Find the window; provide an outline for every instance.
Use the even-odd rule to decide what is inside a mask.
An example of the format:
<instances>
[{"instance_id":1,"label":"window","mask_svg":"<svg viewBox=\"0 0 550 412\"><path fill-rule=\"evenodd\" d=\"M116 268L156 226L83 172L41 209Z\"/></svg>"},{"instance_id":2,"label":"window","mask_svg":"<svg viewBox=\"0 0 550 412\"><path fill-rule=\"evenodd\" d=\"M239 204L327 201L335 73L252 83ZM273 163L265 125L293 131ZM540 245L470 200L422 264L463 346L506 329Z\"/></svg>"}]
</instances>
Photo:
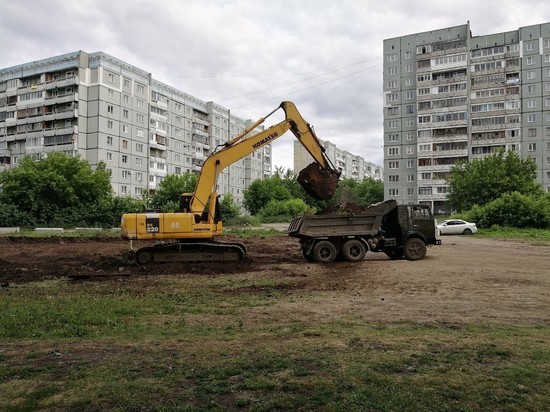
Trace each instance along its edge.
<instances>
[{"instance_id":1,"label":"window","mask_svg":"<svg viewBox=\"0 0 550 412\"><path fill-rule=\"evenodd\" d=\"M398 115L399 113L399 108L397 107L389 107L388 110L388 115L390 116L394 115Z\"/></svg>"},{"instance_id":2,"label":"window","mask_svg":"<svg viewBox=\"0 0 550 412\"><path fill-rule=\"evenodd\" d=\"M109 136L107 136L107 145L112 146L113 144L113 137Z\"/></svg>"},{"instance_id":3,"label":"window","mask_svg":"<svg viewBox=\"0 0 550 412\"><path fill-rule=\"evenodd\" d=\"M387 62L397 62L398 60L398 54L396 53L391 53L387 55Z\"/></svg>"},{"instance_id":4,"label":"window","mask_svg":"<svg viewBox=\"0 0 550 412\"><path fill-rule=\"evenodd\" d=\"M109 98L112 98L110 99L114 98L114 91L111 89L109 89L108 92Z\"/></svg>"},{"instance_id":5,"label":"window","mask_svg":"<svg viewBox=\"0 0 550 412\"><path fill-rule=\"evenodd\" d=\"M392 188L388 190L389 197L390 196L398 196L399 194L399 189L395 188Z\"/></svg>"},{"instance_id":6,"label":"window","mask_svg":"<svg viewBox=\"0 0 550 412\"><path fill-rule=\"evenodd\" d=\"M123 87L127 89L130 87L130 80L126 78L124 78L123 83Z\"/></svg>"},{"instance_id":7,"label":"window","mask_svg":"<svg viewBox=\"0 0 550 412\"><path fill-rule=\"evenodd\" d=\"M412 174L408 174L407 177L407 182L414 182L414 175Z\"/></svg>"},{"instance_id":8,"label":"window","mask_svg":"<svg viewBox=\"0 0 550 412\"><path fill-rule=\"evenodd\" d=\"M144 94L145 92L145 86L141 85L142 84L137 84L136 87L137 93L140 94Z\"/></svg>"},{"instance_id":9,"label":"window","mask_svg":"<svg viewBox=\"0 0 550 412\"><path fill-rule=\"evenodd\" d=\"M122 141L122 147L123 149L127 149L128 147L128 140L124 139Z\"/></svg>"},{"instance_id":10,"label":"window","mask_svg":"<svg viewBox=\"0 0 550 412\"><path fill-rule=\"evenodd\" d=\"M125 109L123 111L123 117L124 119L128 119L129 117L129 111Z\"/></svg>"},{"instance_id":11,"label":"window","mask_svg":"<svg viewBox=\"0 0 550 412\"><path fill-rule=\"evenodd\" d=\"M529 128L528 131L528 137L535 137L537 136L537 132L536 128Z\"/></svg>"},{"instance_id":12,"label":"window","mask_svg":"<svg viewBox=\"0 0 550 412\"><path fill-rule=\"evenodd\" d=\"M536 151L537 145L536 147L536 143L529 143L528 146L528 151Z\"/></svg>"},{"instance_id":13,"label":"window","mask_svg":"<svg viewBox=\"0 0 550 412\"><path fill-rule=\"evenodd\" d=\"M107 161L112 161L113 159L112 154L111 152L107 152L107 157L106 155Z\"/></svg>"},{"instance_id":14,"label":"window","mask_svg":"<svg viewBox=\"0 0 550 412\"><path fill-rule=\"evenodd\" d=\"M143 152L143 147L144 147L142 143L136 143L136 152L141 152L139 153Z\"/></svg>"},{"instance_id":15,"label":"window","mask_svg":"<svg viewBox=\"0 0 550 412\"><path fill-rule=\"evenodd\" d=\"M388 169L398 169L399 167L399 161L389 161L388 164Z\"/></svg>"},{"instance_id":16,"label":"window","mask_svg":"<svg viewBox=\"0 0 550 412\"><path fill-rule=\"evenodd\" d=\"M126 134L129 132L129 129L128 125L123 125L122 128L122 132Z\"/></svg>"},{"instance_id":17,"label":"window","mask_svg":"<svg viewBox=\"0 0 550 412\"><path fill-rule=\"evenodd\" d=\"M109 83L113 83L115 82L115 78L113 74L109 73L108 74L108 81Z\"/></svg>"},{"instance_id":18,"label":"window","mask_svg":"<svg viewBox=\"0 0 550 412\"><path fill-rule=\"evenodd\" d=\"M414 168L415 164L414 160L407 160L407 168Z\"/></svg>"},{"instance_id":19,"label":"window","mask_svg":"<svg viewBox=\"0 0 550 412\"><path fill-rule=\"evenodd\" d=\"M529 99L528 102L527 107L530 108L535 108L536 106L536 100L532 99Z\"/></svg>"},{"instance_id":20,"label":"window","mask_svg":"<svg viewBox=\"0 0 550 412\"><path fill-rule=\"evenodd\" d=\"M527 117L527 122L530 122L531 123L536 121L536 114L529 114Z\"/></svg>"},{"instance_id":21,"label":"window","mask_svg":"<svg viewBox=\"0 0 550 412\"><path fill-rule=\"evenodd\" d=\"M528 51L534 51L535 49L535 41L527 41L529 42L525 42L525 50Z\"/></svg>"},{"instance_id":22,"label":"window","mask_svg":"<svg viewBox=\"0 0 550 412\"><path fill-rule=\"evenodd\" d=\"M389 147L388 150L388 155L399 155L399 147Z\"/></svg>"},{"instance_id":23,"label":"window","mask_svg":"<svg viewBox=\"0 0 550 412\"><path fill-rule=\"evenodd\" d=\"M526 59L526 65L533 65L535 63L534 58L533 56L528 56Z\"/></svg>"},{"instance_id":24,"label":"window","mask_svg":"<svg viewBox=\"0 0 550 412\"><path fill-rule=\"evenodd\" d=\"M122 163L127 163L128 160L128 156L126 155L122 155L121 160Z\"/></svg>"},{"instance_id":25,"label":"window","mask_svg":"<svg viewBox=\"0 0 550 412\"><path fill-rule=\"evenodd\" d=\"M536 78L536 74L535 71L528 71L527 74L527 78L528 80L532 80Z\"/></svg>"},{"instance_id":26,"label":"window","mask_svg":"<svg viewBox=\"0 0 550 412\"><path fill-rule=\"evenodd\" d=\"M388 177L388 181L392 183L398 182L399 180L399 175L389 175Z\"/></svg>"},{"instance_id":27,"label":"window","mask_svg":"<svg viewBox=\"0 0 550 412\"><path fill-rule=\"evenodd\" d=\"M136 121L139 123L144 123L144 115L142 114L137 114L136 117Z\"/></svg>"},{"instance_id":28,"label":"window","mask_svg":"<svg viewBox=\"0 0 550 412\"><path fill-rule=\"evenodd\" d=\"M413 196L414 194L414 188L407 188L407 195L409 196Z\"/></svg>"},{"instance_id":29,"label":"window","mask_svg":"<svg viewBox=\"0 0 550 412\"><path fill-rule=\"evenodd\" d=\"M397 120L392 120L388 122L389 129L390 128L398 128L399 126L399 121Z\"/></svg>"},{"instance_id":30,"label":"window","mask_svg":"<svg viewBox=\"0 0 550 412\"><path fill-rule=\"evenodd\" d=\"M387 74L390 75L396 75L397 73L397 67L389 67L387 70Z\"/></svg>"},{"instance_id":31,"label":"window","mask_svg":"<svg viewBox=\"0 0 550 412\"><path fill-rule=\"evenodd\" d=\"M411 59L412 57L412 52L410 51L406 51L405 54L405 59Z\"/></svg>"},{"instance_id":32,"label":"window","mask_svg":"<svg viewBox=\"0 0 550 412\"><path fill-rule=\"evenodd\" d=\"M536 85L528 85L527 88L527 93L530 93L531 94L536 92Z\"/></svg>"},{"instance_id":33,"label":"window","mask_svg":"<svg viewBox=\"0 0 550 412\"><path fill-rule=\"evenodd\" d=\"M113 121L109 121L111 120L107 121L107 128L109 129L113 129Z\"/></svg>"},{"instance_id":34,"label":"window","mask_svg":"<svg viewBox=\"0 0 550 412\"><path fill-rule=\"evenodd\" d=\"M388 136L388 142L398 142L398 139L399 135L397 134L391 134L389 135Z\"/></svg>"},{"instance_id":35,"label":"window","mask_svg":"<svg viewBox=\"0 0 550 412\"><path fill-rule=\"evenodd\" d=\"M112 105L108 105L107 108L107 112L112 114L114 111L114 107Z\"/></svg>"}]
</instances>

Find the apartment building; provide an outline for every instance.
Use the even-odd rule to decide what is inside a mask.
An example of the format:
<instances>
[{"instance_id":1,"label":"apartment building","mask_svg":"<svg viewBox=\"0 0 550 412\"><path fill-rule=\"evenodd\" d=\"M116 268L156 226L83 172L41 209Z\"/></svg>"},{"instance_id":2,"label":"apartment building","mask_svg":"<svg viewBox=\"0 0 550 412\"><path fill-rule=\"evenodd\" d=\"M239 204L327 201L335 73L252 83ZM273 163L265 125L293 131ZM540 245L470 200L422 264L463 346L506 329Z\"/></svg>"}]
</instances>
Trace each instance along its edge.
<instances>
[{"instance_id":1,"label":"apartment building","mask_svg":"<svg viewBox=\"0 0 550 412\"><path fill-rule=\"evenodd\" d=\"M326 151L325 152L328 158L338 170L342 172L341 178L349 178L357 180L362 180L369 177L374 179L383 180L383 167L367 161L362 157L341 149L329 141L319 139L319 141ZM294 172L297 173L314 161L313 158L299 141L295 139L294 144Z\"/></svg>"},{"instance_id":2,"label":"apartment building","mask_svg":"<svg viewBox=\"0 0 550 412\"><path fill-rule=\"evenodd\" d=\"M231 114L229 109L212 102L207 102L154 79L152 74L102 52L89 53L78 51L0 70L0 171L15 167L24 155L39 159L51 152L58 151L87 160L92 167L103 161L111 174L111 183L115 194L140 197L145 193L155 189L167 174L182 174L188 171L199 172L204 161L215 149L244 130L252 122ZM242 203L244 190L253 180L271 176L271 147L265 146L226 168L219 177L216 190L221 194L231 194L238 204Z\"/></svg>"},{"instance_id":3,"label":"apartment building","mask_svg":"<svg viewBox=\"0 0 550 412\"><path fill-rule=\"evenodd\" d=\"M537 179L550 193L550 23L522 27L513 31L473 37L468 24L384 40L383 86L384 94L384 137L385 199L395 199L401 203L428 203L436 213L449 213L450 209L447 200L448 187L446 180L452 167L456 163L486 156L502 149L515 151L524 157L531 157L537 164Z\"/></svg>"}]
</instances>

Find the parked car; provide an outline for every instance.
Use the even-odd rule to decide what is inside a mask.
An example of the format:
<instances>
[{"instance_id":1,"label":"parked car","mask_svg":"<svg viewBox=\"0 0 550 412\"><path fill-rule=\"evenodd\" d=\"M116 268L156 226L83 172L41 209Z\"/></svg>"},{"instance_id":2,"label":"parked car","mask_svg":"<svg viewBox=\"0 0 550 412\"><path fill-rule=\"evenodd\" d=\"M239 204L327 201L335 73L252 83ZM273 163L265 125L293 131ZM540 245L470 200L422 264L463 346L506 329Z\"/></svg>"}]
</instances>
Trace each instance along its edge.
<instances>
[{"instance_id":1,"label":"parked car","mask_svg":"<svg viewBox=\"0 0 550 412\"><path fill-rule=\"evenodd\" d=\"M450 219L442 222L437 225L437 229L439 230L441 235L449 235L458 234L471 235L477 232L477 227L475 223L471 223L463 220L457 219Z\"/></svg>"}]
</instances>

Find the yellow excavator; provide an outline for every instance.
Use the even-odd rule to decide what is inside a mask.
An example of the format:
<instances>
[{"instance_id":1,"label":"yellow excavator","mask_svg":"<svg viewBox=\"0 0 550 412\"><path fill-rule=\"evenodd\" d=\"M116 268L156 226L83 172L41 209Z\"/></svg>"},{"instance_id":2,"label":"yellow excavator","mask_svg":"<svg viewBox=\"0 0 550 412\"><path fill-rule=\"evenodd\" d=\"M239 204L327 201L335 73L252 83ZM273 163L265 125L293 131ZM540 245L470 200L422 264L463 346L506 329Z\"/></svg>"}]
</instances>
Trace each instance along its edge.
<instances>
[{"instance_id":1,"label":"yellow excavator","mask_svg":"<svg viewBox=\"0 0 550 412\"><path fill-rule=\"evenodd\" d=\"M239 262L247 255L244 244L233 242L218 242L213 239L222 234L222 223L219 204L219 197L215 190L218 176L224 168L262 147L274 141L290 130L312 156L315 161L300 172L297 179L308 194L317 199L328 200L333 196L337 188L340 175L325 154L325 150L318 140L311 125L306 122L292 102L284 101L274 110L250 126L240 134L227 142L207 157L202 166L194 193L183 193L180 200L180 211L175 213L138 213L124 214L121 219L121 238L129 240L150 240L158 242L152 246L142 247L135 252L135 258L138 264L143 265L155 262ZM248 135L281 107L285 113L285 119L256 134Z\"/></svg>"}]
</instances>

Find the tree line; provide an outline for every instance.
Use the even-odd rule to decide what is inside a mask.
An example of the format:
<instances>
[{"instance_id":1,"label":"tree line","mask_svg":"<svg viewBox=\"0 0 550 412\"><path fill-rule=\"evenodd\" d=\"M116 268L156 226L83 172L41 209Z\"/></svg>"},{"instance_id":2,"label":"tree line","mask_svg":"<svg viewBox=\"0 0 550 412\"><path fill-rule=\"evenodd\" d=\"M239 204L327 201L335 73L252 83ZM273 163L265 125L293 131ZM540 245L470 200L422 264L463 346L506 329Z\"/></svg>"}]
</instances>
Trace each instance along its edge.
<instances>
[{"instance_id":1,"label":"tree line","mask_svg":"<svg viewBox=\"0 0 550 412\"><path fill-rule=\"evenodd\" d=\"M0 226L45 227L118 227L122 214L150 210L169 212L178 211L180 194L194 192L198 175L189 171L181 175L167 175L154 193L147 192L140 199L114 195L110 182L110 175L103 162L93 170L86 161L60 153L52 153L38 161L28 157L23 158L18 167L0 173ZM448 200L457 216L475 222L481 227L496 226L550 228L550 197L536 181L536 163L530 158L522 158L516 153L502 150L489 156L454 165L447 179L450 190ZM243 205L237 205L230 194L221 194L221 209L225 222L251 215L264 222L287 221L307 211L314 212L336 204L349 203L365 206L384 200L384 187L381 181L370 178L359 181L345 178L341 180L335 195L329 202L312 199L297 182L296 175L292 170L277 168L270 178L255 181L245 190Z\"/></svg>"},{"instance_id":2,"label":"tree line","mask_svg":"<svg viewBox=\"0 0 550 412\"><path fill-rule=\"evenodd\" d=\"M128 196L114 196L110 182L110 175L104 163L99 163L95 169L91 168L87 161L61 153L55 152L37 161L29 157L23 158L18 167L0 173L0 226L43 227L115 227L119 225L122 214L150 210L169 212L178 211L180 194L194 192L198 175L188 171L182 175L167 175L154 193L146 193L138 199ZM298 183L293 171L277 168L272 177L255 181L244 191L244 201L242 207L236 204L231 194L222 194L220 204L224 220L236 219L244 214L256 216L263 221L284 221L308 211L313 211L342 202L354 202L365 206L383 200L383 183L373 179L366 179L360 182L343 178L336 194L330 202L317 201L309 196Z\"/></svg>"}]
</instances>

